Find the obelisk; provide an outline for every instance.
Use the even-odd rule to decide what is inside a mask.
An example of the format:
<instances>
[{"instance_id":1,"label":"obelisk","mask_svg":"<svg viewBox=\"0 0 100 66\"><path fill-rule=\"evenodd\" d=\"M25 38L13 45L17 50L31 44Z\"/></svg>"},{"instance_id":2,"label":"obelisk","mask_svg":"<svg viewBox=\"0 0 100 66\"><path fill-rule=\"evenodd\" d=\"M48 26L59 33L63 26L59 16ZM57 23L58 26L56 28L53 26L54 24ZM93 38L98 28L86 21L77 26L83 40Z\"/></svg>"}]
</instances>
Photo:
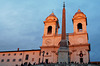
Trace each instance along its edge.
<instances>
[{"instance_id":1,"label":"obelisk","mask_svg":"<svg viewBox=\"0 0 100 66\"><path fill-rule=\"evenodd\" d=\"M69 49L68 51L68 46L66 38L66 12L65 7L65 3L64 1L63 6L62 19L62 32L60 44L60 48L58 50L58 62L61 63L68 63L68 53Z\"/></svg>"}]
</instances>

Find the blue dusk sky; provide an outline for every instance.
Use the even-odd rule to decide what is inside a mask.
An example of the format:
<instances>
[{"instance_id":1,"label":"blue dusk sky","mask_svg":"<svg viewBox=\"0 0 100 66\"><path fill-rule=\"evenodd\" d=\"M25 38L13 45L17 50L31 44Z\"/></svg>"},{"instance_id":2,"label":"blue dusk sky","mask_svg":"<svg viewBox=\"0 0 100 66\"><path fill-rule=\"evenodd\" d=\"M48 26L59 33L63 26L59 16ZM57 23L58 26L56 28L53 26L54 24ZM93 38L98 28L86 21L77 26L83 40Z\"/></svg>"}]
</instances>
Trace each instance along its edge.
<instances>
[{"instance_id":1,"label":"blue dusk sky","mask_svg":"<svg viewBox=\"0 0 100 66\"><path fill-rule=\"evenodd\" d=\"M60 28L61 26L62 18L62 12L63 0L0 0L0 51L10 51L17 50L17 48L20 48L20 50L26 50L35 49L39 49L39 48L42 44L42 38L44 30L44 25L43 21L45 21L46 17L48 17L52 12L53 11L56 16L59 20ZM87 27L87 31L89 36L89 41L87 41L91 44L90 49L91 47L90 56L90 61L100 61L100 39L99 41L100 37L100 0L65 0L66 8L66 24L67 32L65 33L73 33L73 24L72 19L74 15L77 11L79 9L86 14L87 18L87 23L88 23ZM61 32L61 28L59 30L59 35Z\"/></svg>"}]
</instances>

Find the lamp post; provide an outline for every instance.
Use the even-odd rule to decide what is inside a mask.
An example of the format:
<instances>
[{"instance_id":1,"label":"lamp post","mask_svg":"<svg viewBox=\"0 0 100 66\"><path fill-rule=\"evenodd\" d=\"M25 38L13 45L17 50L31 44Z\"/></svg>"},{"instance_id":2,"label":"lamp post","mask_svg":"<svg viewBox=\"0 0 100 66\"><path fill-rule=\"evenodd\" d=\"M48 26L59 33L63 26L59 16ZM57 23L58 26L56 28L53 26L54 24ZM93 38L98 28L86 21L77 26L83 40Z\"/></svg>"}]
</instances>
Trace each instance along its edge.
<instances>
[{"instance_id":1,"label":"lamp post","mask_svg":"<svg viewBox=\"0 0 100 66\"><path fill-rule=\"evenodd\" d=\"M42 64L44 60L44 55L45 51L41 52L43 53L42 56L43 56L42 59Z\"/></svg>"}]
</instances>

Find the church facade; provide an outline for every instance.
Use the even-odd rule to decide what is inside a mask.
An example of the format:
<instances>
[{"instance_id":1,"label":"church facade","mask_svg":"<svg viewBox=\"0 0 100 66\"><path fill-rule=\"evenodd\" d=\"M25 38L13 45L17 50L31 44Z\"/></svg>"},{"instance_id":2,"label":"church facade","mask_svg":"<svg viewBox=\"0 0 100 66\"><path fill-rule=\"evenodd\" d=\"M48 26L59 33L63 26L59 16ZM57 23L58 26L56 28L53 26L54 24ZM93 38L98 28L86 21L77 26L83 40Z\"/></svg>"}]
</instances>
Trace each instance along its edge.
<instances>
[{"instance_id":1,"label":"church facade","mask_svg":"<svg viewBox=\"0 0 100 66\"><path fill-rule=\"evenodd\" d=\"M45 63L57 63L58 61L58 50L60 46L61 36L61 34L58 34L58 29L60 28L59 24L58 19L54 14L55 13L51 13L46 19L44 22L44 33L42 37L43 39L42 46L40 48L42 49L36 50L19 50L19 49L16 51L4 51L0 52L0 66L11 66L20 65L26 63L26 64L31 63L31 64L36 63L34 64ZM73 27L74 31L73 33L67 33L66 36L69 47L69 62L82 63L87 63L89 62L89 58L90 44L88 42L88 35L86 27L87 25L87 19L86 15L82 12L80 11L82 10L78 10L75 14L72 19L73 23Z\"/></svg>"},{"instance_id":2,"label":"church facade","mask_svg":"<svg viewBox=\"0 0 100 66\"><path fill-rule=\"evenodd\" d=\"M70 62L83 63L87 63L89 62L89 58L90 44L88 42L88 35L86 27L87 25L87 19L86 15L82 12L80 11L82 10L78 10L78 12L76 12L72 19L73 21L74 32L72 33L67 33L66 35L67 41L69 45L69 58ZM41 48L41 52L45 52L44 59L45 59L44 62L48 61L54 63L56 63L58 60L58 54L59 44L61 40L61 34L58 34L59 24L57 17L53 14L55 13L51 13L46 19L46 21L44 21L44 29L43 42L41 47L39 48ZM42 59L42 56L41 57Z\"/></svg>"}]
</instances>

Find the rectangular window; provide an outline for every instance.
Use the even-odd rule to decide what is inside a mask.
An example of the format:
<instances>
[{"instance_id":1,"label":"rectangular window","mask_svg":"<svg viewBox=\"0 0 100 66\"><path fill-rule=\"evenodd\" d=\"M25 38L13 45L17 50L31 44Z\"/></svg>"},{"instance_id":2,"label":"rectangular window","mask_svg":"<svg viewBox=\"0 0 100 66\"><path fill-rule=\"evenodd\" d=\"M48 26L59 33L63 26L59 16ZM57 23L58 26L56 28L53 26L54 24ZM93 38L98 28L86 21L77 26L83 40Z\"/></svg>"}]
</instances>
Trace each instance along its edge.
<instances>
[{"instance_id":1,"label":"rectangular window","mask_svg":"<svg viewBox=\"0 0 100 66\"><path fill-rule=\"evenodd\" d=\"M25 61L26 60L28 60L29 56L30 55L26 55Z\"/></svg>"},{"instance_id":2,"label":"rectangular window","mask_svg":"<svg viewBox=\"0 0 100 66\"><path fill-rule=\"evenodd\" d=\"M4 56L5 56L5 54L1 55Z\"/></svg>"},{"instance_id":3,"label":"rectangular window","mask_svg":"<svg viewBox=\"0 0 100 66\"><path fill-rule=\"evenodd\" d=\"M32 58L32 61L34 61L34 58Z\"/></svg>"},{"instance_id":4,"label":"rectangular window","mask_svg":"<svg viewBox=\"0 0 100 66\"><path fill-rule=\"evenodd\" d=\"M37 63L40 63L40 59L39 57L39 62Z\"/></svg>"},{"instance_id":5,"label":"rectangular window","mask_svg":"<svg viewBox=\"0 0 100 66\"><path fill-rule=\"evenodd\" d=\"M22 55L22 53L19 54Z\"/></svg>"},{"instance_id":6,"label":"rectangular window","mask_svg":"<svg viewBox=\"0 0 100 66\"><path fill-rule=\"evenodd\" d=\"M4 59L2 59L1 62L4 62Z\"/></svg>"},{"instance_id":7,"label":"rectangular window","mask_svg":"<svg viewBox=\"0 0 100 66\"><path fill-rule=\"evenodd\" d=\"M11 61L9 60L11 59L7 59L7 62Z\"/></svg>"},{"instance_id":8,"label":"rectangular window","mask_svg":"<svg viewBox=\"0 0 100 66\"><path fill-rule=\"evenodd\" d=\"M20 62L22 59L19 59Z\"/></svg>"},{"instance_id":9,"label":"rectangular window","mask_svg":"<svg viewBox=\"0 0 100 66\"><path fill-rule=\"evenodd\" d=\"M7 55L10 56L10 54Z\"/></svg>"},{"instance_id":10,"label":"rectangular window","mask_svg":"<svg viewBox=\"0 0 100 66\"><path fill-rule=\"evenodd\" d=\"M14 53L14 57L16 54L17 53Z\"/></svg>"},{"instance_id":11,"label":"rectangular window","mask_svg":"<svg viewBox=\"0 0 100 66\"><path fill-rule=\"evenodd\" d=\"M17 59L13 59L13 62L17 61L15 60Z\"/></svg>"},{"instance_id":12,"label":"rectangular window","mask_svg":"<svg viewBox=\"0 0 100 66\"><path fill-rule=\"evenodd\" d=\"M18 64L15 65L18 66Z\"/></svg>"},{"instance_id":13,"label":"rectangular window","mask_svg":"<svg viewBox=\"0 0 100 66\"><path fill-rule=\"evenodd\" d=\"M33 56L35 53L36 52L33 52Z\"/></svg>"}]
</instances>

